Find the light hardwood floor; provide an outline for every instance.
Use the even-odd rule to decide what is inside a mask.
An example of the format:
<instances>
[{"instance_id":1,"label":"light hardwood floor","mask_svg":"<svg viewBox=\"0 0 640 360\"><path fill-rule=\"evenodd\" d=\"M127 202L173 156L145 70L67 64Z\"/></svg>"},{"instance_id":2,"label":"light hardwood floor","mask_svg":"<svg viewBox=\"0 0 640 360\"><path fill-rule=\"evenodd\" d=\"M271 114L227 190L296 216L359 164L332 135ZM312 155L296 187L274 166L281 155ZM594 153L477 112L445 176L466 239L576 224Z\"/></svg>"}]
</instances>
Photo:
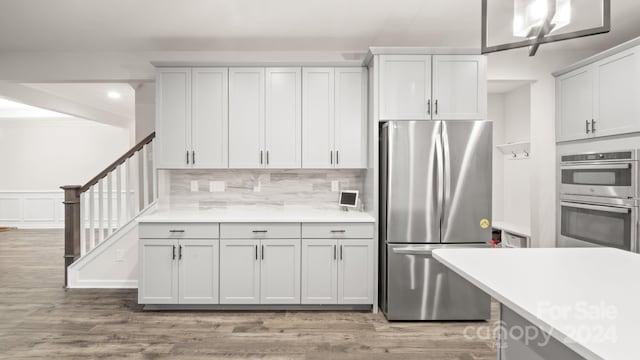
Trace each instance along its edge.
<instances>
[{"instance_id":1,"label":"light hardwood floor","mask_svg":"<svg viewBox=\"0 0 640 360\"><path fill-rule=\"evenodd\" d=\"M0 359L84 359L88 358L173 359L237 359L429 359L450 360L496 359L493 341L465 338L464 329L468 326L489 326L489 323L431 322L387 322L382 314L359 312L144 312L138 304L136 290L63 289L63 232L59 230L14 230L0 233ZM492 308L496 319L496 306Z\"/></svg>"}]
</instances>

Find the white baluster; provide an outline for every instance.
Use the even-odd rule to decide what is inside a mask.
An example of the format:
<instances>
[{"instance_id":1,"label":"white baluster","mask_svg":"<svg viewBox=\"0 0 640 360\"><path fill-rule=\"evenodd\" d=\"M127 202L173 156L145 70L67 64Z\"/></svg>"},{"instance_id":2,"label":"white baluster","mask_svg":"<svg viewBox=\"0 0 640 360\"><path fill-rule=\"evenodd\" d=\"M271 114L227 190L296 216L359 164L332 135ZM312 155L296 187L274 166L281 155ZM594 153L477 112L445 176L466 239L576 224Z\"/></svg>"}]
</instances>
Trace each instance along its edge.
<instances>
[{"instance_id":1,"label":"white baluster","mask_svg":"<svg viewBox=\"0 0 640 360\"><path fill-rule=\"evenodd\" d=\"M112 207L113 199L113 186L112 177L113 171L107 175L107 236L110 236L113 231L113 225L112 227L113 217L113 211Z\"/></svg>"},{"instance_id":2,"label":"white baluster","mask_svg":"<svg viewBox=\"0 0 640 360\"><path fill-rule=\"evenodd\" d=\"M131 184L131 157L125 161L125 220L122 222L127 222L131 219L132 215L132 207Z\"/></svg>"},{"instance_id":3,"label":"white baluster","mask_svg":"<svg viewBox=\"0 0 640 360\"><path fill-rule=\"evenodd\" d=\"M81 193L80 196L80 234L80 254L82 258L86 253L86 223L85 219L86 213L85 193Z\"/></svg>"},{"instance_id":4,"label":"white baluster","mask_svg":"<svg viewBox=\"0 0 640 360\"><path fill-rule=\"evenodd\" d=\"M116 225L118 229L125 223L122 220L122 171L121 173L122 164L116 168L116 194L117 192L116 199Z\"/></svg>"},{"instance_id":5,"label":"white baluster","mask_svg":"<svg viewBox=\"0 0 640 360\"><path fill-rule=\"evenodd\" d=\"M89 232L90 230L89 237L90 241L88 250L90 250L96 245L95 222L95 185L90 187L89 192Z\"/></svg>"},{"instance_id":6,"label":"white baluster","mask_svg":"<svg viewBox=\"0 0 640 360\"><path fill-rule=\"evenodd\" d=\"M100 243L104 240L104 199L103 182L101 178L98 183L98 227L99 231L98 238L98 242L96 245Z\"/></svg>"},{"instance_id":7,"label":"white baluster","mask_svg":"<svg viewBox=\"0 0 640 360\"><path fill-rule=\"evenodd\" d=\"M151 162L150 166L152 173L152 201L156 200L158 196L157 191L158 191L157 186L157 171L155 168L155 144L153 140L150 144L151 146Z\"/></svg>"},{"instance_id":8,"label":"white baluster","mask_svg":"<svg viewBox=\"0 0 640 360\"><path fill-rule=\"evenodd\" d=\"M149 203L149 185L148 162L148 146L146 145L142 147L141 151L142 155L142 163L143 161L142 168L143 174L142 178L143 178L141 190L143 193L143 204L142 208L144 209Z\"/></svg>"},{"instance_id":9,"label":"white baluster","mask_svg":"<svg viewBox=\"0 0 640 360\"><path fill-rule=\"evenodd\" d=\"M140 162L141 158L139 152L137 152L132 156L134 166L132 170L134 174L133 179L133 203L132 214L131 219L138 214L140 210L141 193L140 190Z\"/></svg>"}]
</instances>

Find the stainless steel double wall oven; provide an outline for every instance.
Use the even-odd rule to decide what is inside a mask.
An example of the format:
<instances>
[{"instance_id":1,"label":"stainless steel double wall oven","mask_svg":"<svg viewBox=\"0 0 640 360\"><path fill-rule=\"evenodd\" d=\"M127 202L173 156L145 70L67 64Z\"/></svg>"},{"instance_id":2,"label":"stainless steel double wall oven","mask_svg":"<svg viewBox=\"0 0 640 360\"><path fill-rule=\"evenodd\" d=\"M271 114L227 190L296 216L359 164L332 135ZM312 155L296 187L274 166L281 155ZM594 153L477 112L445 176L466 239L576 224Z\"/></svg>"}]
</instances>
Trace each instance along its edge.
<instances>
[{"instance_id":1,"label":"stainless steel double wall oven","mask_svg":"<svg viewBox=\"0 0 640 360\"><path fill-rule=\"evenodd\" d=\"M638 189L639 163L638 150L629 150L616 152L567 155L561 156L560 171L560 201L558 246L565 247L604 246L639 252L638 237L639 216L638 211L639 200Z\"/></svg>"}]
</instances>

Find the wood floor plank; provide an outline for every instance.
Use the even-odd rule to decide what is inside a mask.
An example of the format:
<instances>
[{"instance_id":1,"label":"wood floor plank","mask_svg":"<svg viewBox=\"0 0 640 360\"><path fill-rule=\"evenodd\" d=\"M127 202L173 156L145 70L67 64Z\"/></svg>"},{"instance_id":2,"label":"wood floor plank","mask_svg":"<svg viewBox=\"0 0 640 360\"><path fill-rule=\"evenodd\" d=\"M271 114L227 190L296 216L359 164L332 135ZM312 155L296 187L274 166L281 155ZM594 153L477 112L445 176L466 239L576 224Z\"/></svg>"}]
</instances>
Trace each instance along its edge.
<instances>
[{"instance_id":1,"label":"wood floor plank","mask_svg":"<svg viewBox=\"0 0 640 360\"><path fill-rule=\"evenodd\" d=\"M89 358L112 359L278 359L323 360L331 359L438 360L492 360L496 358L493 340L465 337L464 330L467 326L490 326L484 322L387 322L383 315L366 312L243 311L144 311L137 303L137 291L129 289L63 289L63 232L59 230L13 230L0 233L0 359L85 359ZM492 318L497 319L497 306L492 306Z\"/></svg>"}]
</instances>

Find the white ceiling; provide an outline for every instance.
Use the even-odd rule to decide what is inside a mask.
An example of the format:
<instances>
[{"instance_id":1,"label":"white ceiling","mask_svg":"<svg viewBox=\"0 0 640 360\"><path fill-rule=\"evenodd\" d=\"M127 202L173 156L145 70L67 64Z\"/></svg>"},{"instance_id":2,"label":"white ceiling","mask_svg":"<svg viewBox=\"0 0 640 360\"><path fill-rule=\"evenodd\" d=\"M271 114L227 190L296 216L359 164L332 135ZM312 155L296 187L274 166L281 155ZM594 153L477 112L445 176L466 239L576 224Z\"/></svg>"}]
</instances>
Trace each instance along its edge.
<instances>
[{"instance_id":1,"label":"white ceiling","mask_svg":"<svg viewBox=\"0 0 640 360\"><path fill-rule=\"evenodd\" d=\"M123 83L31 83L23 85L57 96L103 111L131 120L135 118L135 91L129 84ZM111 99L106 95L111 91L116 92L122 96L118 99Z\"/></svg>"},{"instance_id":2,"label":"white ceiling","mask_svg":"<svg viewBox=\"0 0 640 360\"><path fill-rule=\"evenodd\" d=\"M370 46L397 45L464 47L480 47L480 0L202 0L121 0L99 1L65 0L48 1L34 0L1 0L0 5L0 50L5 51L124 51L241 50L304 51L363 51ZM612 6L613 30L611 34L543 46L548 49L567 48L600 50L640 35L640 0L614 0Z\"/></svg>"}]
</instances>

